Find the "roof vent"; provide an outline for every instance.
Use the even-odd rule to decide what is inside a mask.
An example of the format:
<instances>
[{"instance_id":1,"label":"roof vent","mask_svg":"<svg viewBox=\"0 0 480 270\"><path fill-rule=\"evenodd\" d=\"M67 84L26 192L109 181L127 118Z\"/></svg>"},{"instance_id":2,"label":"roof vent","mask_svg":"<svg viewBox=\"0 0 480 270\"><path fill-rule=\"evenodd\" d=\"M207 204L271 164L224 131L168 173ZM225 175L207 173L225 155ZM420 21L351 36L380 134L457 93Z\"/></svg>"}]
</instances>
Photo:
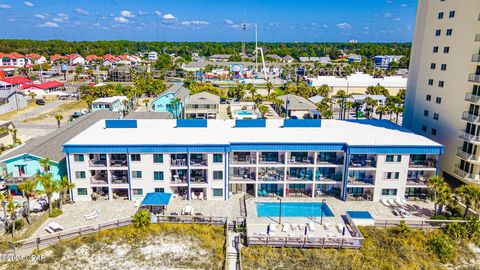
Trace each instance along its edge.
<instances>
[{"instance_id":1,"label":"roof vent","mask_svg":"<svg viewBox=\"0 0 480 270\"><path fill-rule=\"evenodd\" d=\"M242 119L238 119L236 120L235 121L235 127L240 128L262 128L266 127L266 120L264 119L254 119L248 120Z\"/></svg>"},{"instance_id":2,"label":"roof vent","mask_svg":"<svg viewBox=\"0 0 480 270\"><path fill-rule=\"evenodd\" d=\"M175 126L178 128L206 128L208 124L207 120L203 119L177 119L176 122L177 125Z\"/></svg>"},{"instance_id":3,"label":"roof vent","mask_svg":"<svg viewBox=\"0 0 480 270\"><path fill-rule=\"evenodd\" d=\"M286 119L285 118L283 127L286 128L302 127L317 128L321 127L321 119Z\"/></svg>"},{"instance_id":4,"label":"roof vent","mask_svg":"<svg viewBox=\"0 0 480 270\"><path fill-rule=\"evenodd\" d=\"M137 120L105 120L105 126L107 129L114 128L137 128Z\"/></svg>"}]
</instances>

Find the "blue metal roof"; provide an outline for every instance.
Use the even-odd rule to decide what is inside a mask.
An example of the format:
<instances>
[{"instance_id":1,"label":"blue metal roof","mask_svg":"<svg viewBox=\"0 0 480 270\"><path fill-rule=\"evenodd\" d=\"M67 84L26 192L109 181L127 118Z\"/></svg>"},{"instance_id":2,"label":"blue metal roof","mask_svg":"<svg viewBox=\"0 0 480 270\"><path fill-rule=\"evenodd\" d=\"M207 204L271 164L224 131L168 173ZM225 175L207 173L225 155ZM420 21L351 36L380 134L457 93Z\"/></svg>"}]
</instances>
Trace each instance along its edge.
<instances>
[{"instance_id":1,"label":"blue metal roof","mask_svg":"<svg viewBox=\"0 0 480 270\"><path fill-rule=\"evenodd\" d=\"M257 128L266 127L266 119L252 119L246 120L242 119L239 119L235 120L235 127L238 128Z\"/></svg>"},{"instance_id":2,"label":"blue metal roof","mask_svg":"<svg viewBox=\"0 0 480 270\"><path fill-rule=\"evenodd\" d=\"M164 206L168 205L172 195L171 193L155 192L151 193L147 193L141 204L143 206Z\"/></svg>"},{"instance_id":3,"label":"blue metal roof","mask_svg":"<svg viewBox=\"0 0 480 270\"><path fill-rule=\"evenodd\" d=\"M105 127L108 128L137 128L137 120L105 120Z\"/></svg>"},{"instance_id":4,"label":"blue metal roof","mask_svg":"<svg viewBox=\"0 0 480 270\"><path fill-rule=\"evenodd\" d=\"M283 127L308 127L317 128L321 127L321 119L286 119L285 118Z\"/></svg>"},{"instance_id":5,"label":"blue metal roof","mask_svg":"<svg viewBox=\"0 0 480 270\"><path fill-rule=\"evenodd\" d=\"M206 128L208 124L207 120L205 119L177 119L176 123L177 123L176 127L179 128Z\"/></svg>"}]
</instances>

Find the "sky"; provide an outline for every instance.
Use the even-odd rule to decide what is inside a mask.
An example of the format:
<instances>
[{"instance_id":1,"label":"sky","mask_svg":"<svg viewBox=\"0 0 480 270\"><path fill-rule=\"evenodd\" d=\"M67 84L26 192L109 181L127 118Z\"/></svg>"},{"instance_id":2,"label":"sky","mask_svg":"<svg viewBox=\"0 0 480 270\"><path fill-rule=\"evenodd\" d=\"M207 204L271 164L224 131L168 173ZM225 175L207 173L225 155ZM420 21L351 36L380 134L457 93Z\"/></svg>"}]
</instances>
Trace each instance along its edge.
<instances>
[{"instance_id":1,"label":"sky","mask_svg":"<svg viewBox=\"0 0 480 270\"><path fill-rule=\"evenodd\" d=\"M362 42L412 42L417 0L254 0L221 1L205 0L28 0L0 0L0 14L1 20L0 39L58 39L79 41L84 40L116 40L169 41L251 41L255 39L254 25L258 25L258 40L268 42L346 42L353 39ZM246 30L242 30L242 24L246 24Z\"/></svg>"}]
</instances>

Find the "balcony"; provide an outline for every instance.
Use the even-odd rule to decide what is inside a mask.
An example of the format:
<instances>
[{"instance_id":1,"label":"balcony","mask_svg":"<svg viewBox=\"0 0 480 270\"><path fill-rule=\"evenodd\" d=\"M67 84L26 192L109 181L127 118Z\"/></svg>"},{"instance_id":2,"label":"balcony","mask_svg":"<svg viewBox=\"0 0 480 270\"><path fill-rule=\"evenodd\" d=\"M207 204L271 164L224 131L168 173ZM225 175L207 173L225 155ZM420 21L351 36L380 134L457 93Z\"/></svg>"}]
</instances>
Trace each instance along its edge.
<instances>
[{"instance_id":1,"label":"balcony","mask_svg":"<svg viewBox=\"0 0 480 270\"><path fill-rule=\"evenodd\" d=\"M465 101L473 103L477 103L480 99L480 96L478 95L473 94L471 93L467 93L465 96Z\"/></svg>"},{"instance_id":2,"label":"balcony","mask_svg":"<svg viewBox=\"0 0 480 270\"><path fill-rule=\"evenodd\" d=\"M475 38L475 42L480 42L480 34L476 34Z\"/></svg>"},{"instance_id":3,"label":"balcony","mask_svg":"<svg viewBox=\"0 0 480 270\"><path fill-rule=\"evenodd\" d=\"M341 182L342 180L342 175L339 171L339 173L323 173L319 171L317 171L315 177L316 181L330 181Z\"/></svg>"},{"instance_id":4,"label":"balcony","mask_svg":"<svg viewBox=\"0 0 480 270\"><path fill-rule=\"evenodd\" d=\"M113 171L111 172L112 180L112 184L128 184L129 182L128 171L126 170L122 170L120 171Z\"/></svg>"},{"instance_id":5,"label":"balcony","mask_svg":"<svg viewBox=\"0 0 480 270\"><path fill-rule=\"evenodd\" d=\"M370 176L360 177L355 177L349 176L348 179L348 184L349 186L353 185L358 186L373 186L374 184L374 179L373 175L368 175Z\"/></svg>"},{"instance_id":6,"label":"balcony","mask_svg":"<svg viewBox=\"0 0 480 270\"><path fill-rule=\"evenodd\" d=\"M480 175L467 172L460 168L458 164L456 164L454 170L454 174L466 180L467 181L476 183L480 183Z\"/></svg>"},{"instance_id":7,"label":"balcony","mask_svg":"<svg viewBox=\"0 0 480 270\"><path fill-rule=\"evenodd\" d=\"M303 152L293 152L289 154L289 158L287 158L288 165L289 164L314 164L314 157L313 153Z\"/></svg>"},{"instance_id":8,"label":"balcony","mask_svg":"<svg viewBox=\"0 0 480 270\"><path fill-rule=\"evenodd\" d=\"M462 147L459 147L457 150L457 156L465 160L472 162L477 162L478 164L478 159L479 159L478 155L469 153L464 151Z\"/></svg>"},{"instance_id":9,"label":"balcony","mask_svg":"<svg viewBox=\"0 0 480 270\"><path fill-rule=\"evenodd\" d=\"M460 138L468 142L470 142L476 144L476 143L480 143L480 136L476 136L468 133L463 130L462 129L459 133L459 138Z\"/></svg>"},{"instance_id":10,"label":"balcony","mask_svg":"<svg viewBox=\"0 0 480 270\"><path fill-rule=\"evenodd\" d=\"M473 54L472 56L472 60L470 61L475 62L480 62L480 54Z\"/></svg>"},{"instance_id":11,"label":"balcony","mask_svg":"<svg viewBox=\"0 0 480 270\"><path fill-rule=\"evenodd\" d=\"M190 165L196 167L203 166L207 166L208 162L207 155L201 154L191 154L190 159Z\"/></svg>"},{"instance_id":12,"label":"balcony","mask_svg":"<svg viewBox=\"0 0 480 270\"><path fill-rule=\"evenodd\" d=\"M180 170L171 170L171 176L172 174L171 180L170 178L172 184L188 184L187 171L186 169L182 169Z\"/></svg>"},{"instance_id":13,"label":"balcony","mask_svg":"<svg viewBox=\"0 0 480 270\"><path fill-rule=\"evenodd\" d=\"M411 159L409 163L409 167L412 168L436 168L437 166L437 161L436 159L432 159L428 158L430 159Z\"/></svg>"},{"instance_id":14,"label":"balcony","mask_svg":"<svg viewBox=\"0 0 480 270\"><path fill-rule=\"evenodd\" d=\"M407 180L407 186L426 186L427 184L427 179L426 177L422 175L419 175L415 177L408 177Z\"/></svg>"},{"instance_id":15,"label":"balcony","mask_svg":"<svg viewBox=\"0 0 480 270\"><path fill-rule=\"evenodd\" d=\"M111 155L110 156L110 166L115 167L127 167L127 155L125 154L113 154Z\"/></svg>"},{"instance_id":16,"label":"balcony","mask_svg":"<svg viewBox=\"0 0 480 270\"><path fill-rule=\"evenodd\" d=\"M313 179L313 170L305 168L290 168L287 173L287 180L292 181L312 181Z\"/></svg>"},{"instance_id":17,"label":"balcony","mask_svg":"<svg viewBox=\"0 0 480 270\"><path fill-rule=\"evenodd\" d=\"M23 175L19 176L12 176L10 175L5 178L5 184L18 184L22 183L27 180L34 180L36 177L36 175L30 176Z\"/></svg>"},{"instance_id":18,"label":"balcony","mask_svg":"<svg viewBox=\"0 0 480 270\"><path fill-rule=\"evenodd\" d=\"M233 171L230 175L230 180L233 181L255 181L255 169L251 168L239 168L235 167L230 169Z\"/></svg>"},{"instance_id":19,"label":"balcony","mask_svg":"<svg viewBox=\"0 0 480 270\"><path fill-rule=\"evenodd\" d=\"M90 183L93 184L108 184L108 180L106 175L103 176L101 175L97 176L91 176L90 179Z\"/></svg>"},{"instance_id":20,"label":"balcony","mask_svg":"<svg viewBox=\"0 0 480 270\"><path fill-rule=\"evenodd\" d=\"M242 164L240 165L249 164L256 164L256 154L253 152L249 152L245 153L241 152L235 152L234 151L233 156L230 160L230 163L233 164Z\"/></svg>"},{"instance_id":21,"label":"balcony","mask_svg":"<svg viewBox=\"0 0 480 270\"><path fill-rule=\"evenodd\" d=\"M263 152L261 153L260 164L285 164L285 154L277 152Z\"/></svg>"},{"instance_id":22,"label":"balcony","mask_svg":"<svg viewBox=\"0 0 480 270\"><path fill-rule=\"evenodd\" d=\"M462 120L473 123L480 123L480 117L478 115L470 114L469 112L465 111L464 111L462 115Z\"/></svg>"},{"instance_id":23,"label":"balcony","mask_svg":"<svg viewBox=\"0 0 480 270\"><path fill-rule=\"evenodd\" d=\"M261 181L284 181L284 169L282 168L259 168L258 176L258 180Z\"/></svg>"},{"instance_id":24,"label":"balcony","mask_svg":"<svg viewBox=\"0 0 480 270\"><path fill-rule=\"evenodd\" d=\"M200 184L206 184L207 182L207 170L192 169L190 173L190 181L191 183Z\"/></svg>"},{"instance_id":25,"label":"balcony","mask_svg":"<svg viewBox=\"0 0 480 270\"><path fill-rule=\"evenodd\" d=\"M186 167L187 165L187 154L172 154L171 157L171 166L178 167Z\"/></svg>"},{"instance_id":26,"label":"balcony","mask_svg":"<svg viewBox=\"0 0 480 270\"><path fill-rule=\"evenodd\" d=\"M473 74L469 74L468 82L469 80L469 82L480 83L480 74L479 74L471 73Z\"/></svg>"},{"instance_id":27,"label":"balcony","mask_svg":"<svg viewBox=\"0 0 480 270\"><path fill-rule=\"evenodd\" d=\"M356 156L357 155L352 155L350 162L350 167L357 168L375 168L376 166L376 161L374 157L370 157L368 158L365 156L360 155Z\"/></svg>"}]
</instances>

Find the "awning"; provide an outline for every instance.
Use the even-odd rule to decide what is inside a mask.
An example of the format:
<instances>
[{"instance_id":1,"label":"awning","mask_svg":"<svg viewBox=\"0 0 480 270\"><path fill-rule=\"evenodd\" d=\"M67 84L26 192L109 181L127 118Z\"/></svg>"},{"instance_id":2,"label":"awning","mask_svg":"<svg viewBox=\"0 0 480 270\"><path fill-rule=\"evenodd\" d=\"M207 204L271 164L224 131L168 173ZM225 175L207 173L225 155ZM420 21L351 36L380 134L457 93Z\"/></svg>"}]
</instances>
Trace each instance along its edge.
<instances>
[{"instance_id":1,"label":"awning","mask_svg":"<svg viewBox=\"0 0 480 270\"><path fill-rule=\"evenodd\" d=\"M170 199L172 195L171 193L155 192L151 193L147 193L141 204L141 206L165 206L169 204Z\"/></svg>"}]
</instances>

